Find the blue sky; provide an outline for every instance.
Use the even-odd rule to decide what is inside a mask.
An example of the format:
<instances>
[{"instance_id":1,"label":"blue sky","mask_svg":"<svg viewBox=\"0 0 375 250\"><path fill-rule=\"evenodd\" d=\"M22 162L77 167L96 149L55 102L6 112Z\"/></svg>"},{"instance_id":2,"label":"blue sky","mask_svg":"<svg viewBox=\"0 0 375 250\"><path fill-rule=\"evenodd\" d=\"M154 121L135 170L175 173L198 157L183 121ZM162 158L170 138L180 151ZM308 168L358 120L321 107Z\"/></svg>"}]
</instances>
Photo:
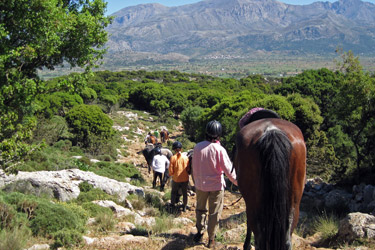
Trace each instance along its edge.
<instances>
[{"instance_id":1,"label":"blue sky","mask_svg":"<svg viewBox=\"0 0 375 250\"><path fill-rule=\"evenodd\" d=\"M140 4L151 3L159 3L166 6L179 6L181 5L195 3L200 1L202 0L106 0L104 1L108 2L107 7L107 14L111 14L123 8ZM278 0L281 2L289 4L303 5L318 1L319 0ZM375 0L365 0L366 2L370 2L375 4ZM330 2L335 2L335 0L330 0L328 1ZM327 1L329 0L323 0L321 1Z\"/></svg>"}]
</instances>

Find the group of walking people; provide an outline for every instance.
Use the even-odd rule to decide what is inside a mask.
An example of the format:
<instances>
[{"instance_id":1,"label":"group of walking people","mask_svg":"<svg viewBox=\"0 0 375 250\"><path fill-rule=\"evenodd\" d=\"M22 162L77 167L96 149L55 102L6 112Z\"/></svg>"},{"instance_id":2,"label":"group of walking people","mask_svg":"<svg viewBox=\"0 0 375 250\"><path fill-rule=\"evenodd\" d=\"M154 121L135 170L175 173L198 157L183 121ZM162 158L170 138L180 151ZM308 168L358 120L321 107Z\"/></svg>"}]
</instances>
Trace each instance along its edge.
<instances>
[{"instance_id":1,"label":"group of walking people","mask_svg":"<svg viewBox=\"0 0 375 250\"><path fill-rule=\"evenodd\" d=\"M196 194L196 224L197 232L194 236L195 242L201 242L204 232L207 231L208 237L208 247L211 248L215 246L215 237L218 227L218 223L223 209L224 201L224 192L226 184L224 178L224 174L228 177L231 182L237 185L237 180L235 171L232 172L232 164L226 150L220 143L220 138L222 134L222 127L219 121L214 120L207 123L205 133L205 140L196 144L193 150L192 162L189 165L189 158L183 152L181 142L175 141L172 146L174 154L169 161L158 149L151 164L154 171L153 188L156 184L156 178L160 178L161 190L164 190L165 183L161 174L168 168L168 173L172 178L171 204L173 208L179 200L179 190L182 190L183 202L182 210L186 211L188 200L188 195L187 195L189 179L189 174L191 174L194 182Z\"/></svg>"}]
</instances>

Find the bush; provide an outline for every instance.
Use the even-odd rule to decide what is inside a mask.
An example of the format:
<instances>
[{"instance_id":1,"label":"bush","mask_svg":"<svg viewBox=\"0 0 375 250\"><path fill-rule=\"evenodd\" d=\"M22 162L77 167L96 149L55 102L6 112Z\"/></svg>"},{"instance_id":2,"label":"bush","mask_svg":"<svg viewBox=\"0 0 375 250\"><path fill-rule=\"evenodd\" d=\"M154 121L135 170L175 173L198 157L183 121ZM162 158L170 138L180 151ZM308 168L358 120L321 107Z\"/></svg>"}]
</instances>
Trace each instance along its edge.
<instances>
[{"instance_id":1,"label":"bush","mask_svg":"<svg viewBox=\"0 0 375 250\"><path fill-rule=\"evenodd\" d=\"M85 231L85 227L87 216L83 209L73 205L74 204L68 205L58 204L52 203L48 201L44 201L39 203L37 208L35 211L35 217L31 219L30 227L34 235L44 236L47 237L52 236L56 233L61 230L76 230L81 234Z\"/></svg>"},{"instance_id":2,"label":"bush","mask_svg":"<svg viewBox=\"0 0 375 250\"><path fill-rule=\"evenodd\" d=\"M118 199L106 193L102 190L97 188L93 188L86 192L81 192L77 198L76 201L79 205L80 204L87 202L90 202L96 200L111 200L117 203Z\"/></svg>"},{"instance_id":3,"label":"bush","mask_svg":"<svg viewBox=\"0 0 375 250\"><path fill-rule=\"evenodd\" d=\"M328 240L333 238L337 234L339 226L339 219L336 217L332 215L330 216L324 213L324 214L316 218L313 224L314 231L317 232L321 233L321 240Z\"/></svg>"},{"instance_id":4,"label":"bush","mask_svg":"<svg viewBox=\"0 0 375 250\"><path fill-rule=\"evenodd\" d=\"M90 184L86 181L84 181L80 183L79 186L80 192L88 192L92 190L93 189L93 185Z\"/></svg>"},{"instance_id":5,"label":"bush","mask_svg":"<svg viewBox=\"0 0 375 250\"><path fill-rule=\"evenodd\" d=\"M146 203L152 206L153 207L157 208L161 211L165 210L164 209L164 203L162 199L156 194L152 193L146 193L145 198Z\"/></svg>"},{"instance_id":6,"label":"bush","mask_svg":"<svg viewBox=\"0 0 375 250\"><path fill-rule=\"evenodd\" d=\"M155 223L152 227L152 232L155 234L165 232L169 230L174 227L173 221L172 217L164 215L160 216L155 218Z\"/></svg>"},{"instance_id":7,"label":"bush","mask_svg":"<svg viewBox=\"0 0 375 250\"><path fill-rule=\"evenodd\" d=\"M104 212L105 213L100 213L94 218L96 219L95 224L99 232L108 232L113 230L116 222L115 218L114 218L112 213L108 213Z\"/></svg>"},{"instance_id":8,"label":"bush","mask_svg":"<svg viewBox=\"0 0 375 250\"><path fill-rule=\"evenodd\" d=\"M55 241L53 245L53 248L58 248L63 246L68 248L71 247L79 245L83 240L81 232L73 229L63 229L56 232L52 235Z\"/></svg>"},{"instance_id":9,"label":"bush","mask_svg":"<svg viewBox=\"0 0 375 250\"><path fill-rule=\"evenodd\" d=\"M130 201L130 202L135 210L143 210L146 206L146 201L143 197L133 194L127 196L127 200Z\"/></svg>"},{"instance_id":10,"label":"bush","mask_svg":"<svg viewBox=\"0 0 375 250\"><path fill-rule=\"evenodd\" d=\"M91 105L81 104L83 105L76 105L67 113L66 118L67 122L71 129L75 137L75 143L84 147L88 147L92 144L110 138L114 133L113 128L112 130L113 121L106 115L103 112L99 107Z\"/></svg>"},{"instance_id":11,"label":"bush","mask_svg":"<svg viewBox=\"0 0 375 250\"><path fill-rule=\"evenodd\" d=\"M10 230L8 229L0 230L0 249L22 250L25 249L27 241L31 235L31 234L30 230L26 227L22 225L20 227L16 227Z\"/></svg>"},{"instance_id":12,"label":"bush","mask_svg":"<svg viewBox=\"0 0 375 250\"><path fill-rule=\"evenodd\" d=\"M95 217L99 215L100 214L106 213L107 214L111 214L113 213L111 209L107 207L103 207L94 203L90 202L85 202L81 204L81 207L88 213L90 217Z\"/></svg>"},{"instance_id":13,"label":"bush","mask_svg":"<svg viewBox=\"0 0 375 250\"><path fill-rule=\"evenodd\" d=\"M91 166L90 171L94 172L95 174L103 176L120 181L126 181L126 178L142 179L141 175L138 169L132 164L126 163L125 164L106 162L99 162Z\"/></svg>"},{"instance_id":14,"label":"bush","mask_svg":"<svg viewBox=\"0 0 375 250\"><path fill-rule=\"evenodd\" d=\"M13 207L0 201L0 231L11 227L11 224L14 218L15 218L16 212Z\"/></svg>"}]
</instances>

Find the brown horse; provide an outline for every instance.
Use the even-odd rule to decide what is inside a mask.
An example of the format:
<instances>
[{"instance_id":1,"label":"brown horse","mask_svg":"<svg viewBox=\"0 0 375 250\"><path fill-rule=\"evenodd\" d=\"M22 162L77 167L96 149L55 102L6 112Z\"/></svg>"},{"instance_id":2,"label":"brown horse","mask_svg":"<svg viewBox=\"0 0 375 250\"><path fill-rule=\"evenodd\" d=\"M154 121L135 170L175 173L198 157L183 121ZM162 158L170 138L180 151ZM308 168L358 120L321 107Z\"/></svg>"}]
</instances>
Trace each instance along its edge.
<instances>
[{"instance_id":1,"label":"brown horse","mask_svg":"<svg viewBox=\"0 0 375 250\"><path fill-rule=\"evenodd\" d=\"M169 132L166 130L162 130L160 133L161 142L164 143L168 141L169 137Z\"/></svg>"},{"instance_id":2,"label":"brown horse","mask_svg":"<svg viewBox=\"0 0 375 250\"><path fill-rule=\"evenodd\" d=\"M157 144L157 138L155 136L151 135L150 135L147 142L153 144L153 145Z\"/></svg>"},{"instance_id":3,"label":"brown horse","mask_svg":"<svg viewBox=\"0 0 375 250\"><path fill-rule=\"evenodd\" d=\"M247 225L247 234L243 250L249 250L251 246L250 242L252 231L254 234L256 250L288 250L292 249L291 235L298 221L299 213L299 206L303 192L306 174L306 148L303 136L299 128L292 123L281 119L267 118L254 121L244 126L237 135L236 142L236 151L234 163L238 178L238 185L246 203Z\"/></svg>"}]
</instances>

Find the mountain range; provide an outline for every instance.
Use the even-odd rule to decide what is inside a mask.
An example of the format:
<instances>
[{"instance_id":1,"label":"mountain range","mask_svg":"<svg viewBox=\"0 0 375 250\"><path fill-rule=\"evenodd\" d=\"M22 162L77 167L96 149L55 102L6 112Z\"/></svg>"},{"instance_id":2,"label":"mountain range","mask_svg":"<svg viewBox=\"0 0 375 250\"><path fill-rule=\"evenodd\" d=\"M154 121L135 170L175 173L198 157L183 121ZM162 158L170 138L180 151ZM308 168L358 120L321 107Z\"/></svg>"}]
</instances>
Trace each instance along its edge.
<instances>
[{"instance_id":1,"label":"mountain range","mask_svg":"<svg viewBox=\"0 0 375 250\"><path fill-rule=\"evenodd\" d=\"M218 55L247 56L260 51L293 55L315 54L322 55L335 52L338 47L358 53L369 55L374 54L375 40L375 4L358 0L340 0L332 3L328 2L317 2L307 5L290 5L274 0L204 0L197 3L175 7L167 7L160 4L142 4L121 9L113 14L114 19L108 30L110 37L107 44L109 55L125 53L144 54L142 55L155 54L162 56L171 55L175 58L186 58L191 59L208 57Z\"/></svg>"}]
</instances>

